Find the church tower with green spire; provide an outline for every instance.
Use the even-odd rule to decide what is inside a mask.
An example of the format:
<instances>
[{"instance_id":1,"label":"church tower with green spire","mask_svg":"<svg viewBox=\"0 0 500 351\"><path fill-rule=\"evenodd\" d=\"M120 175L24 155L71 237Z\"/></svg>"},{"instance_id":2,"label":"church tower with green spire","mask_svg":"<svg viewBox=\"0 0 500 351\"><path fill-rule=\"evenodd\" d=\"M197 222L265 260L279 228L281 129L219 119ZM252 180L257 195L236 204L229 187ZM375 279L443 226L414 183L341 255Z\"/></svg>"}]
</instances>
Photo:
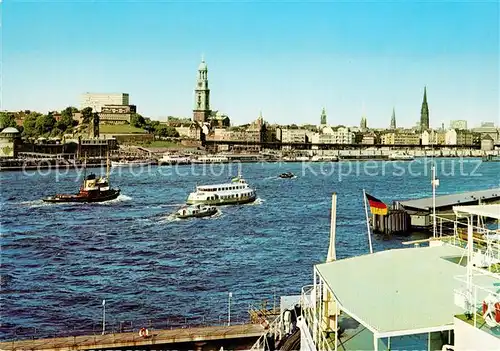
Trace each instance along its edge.
<instances>
[{"instance_id":1,"label":"church tower with green spire","mask_svg":"<svg viewBox=\"0 0 500 351\"><path fill-rule=\"evenodd\" d=\"M396 128L396 123L395 108L393 107L392 115L391 117L390 128L391 130L395 130Z\"/></svg>"},{"instance_id":2,"label":"church tower with green spire","mask_svg":"<svg viewBox=\"0 0 500 351\"><path fill-rule=\"evenodd\" d=\"M424 95L421 110L420 127L421 131L423 131L429 129L429 110L427 100L426 91L426 87L424 87Z\"/></svg>"},{"instance_id":3,"label":"church tower with green spire","mask_svg":"<svg viewBox=\"0 0 500 351\"><path fill-rule=\"evenodd\" d=\"M319 123L323 126L327 125L327 117L326 113L325 108L323 108L321 114L321 123Z\"/></svg>"},{"instance_id":4,"label":"church tower with green spire","mask_svg":"<svg viewBox=\"0 0 500 351\"><path fill-rule=\"evenodd\" d=\"M208 69L203 57L198 69L197 81L195 89L195 99L193 111L193 120L200 123L207 122L210 117L211 113L210 106L210 91L208 85Z\"/></svg>"}]
</instances>

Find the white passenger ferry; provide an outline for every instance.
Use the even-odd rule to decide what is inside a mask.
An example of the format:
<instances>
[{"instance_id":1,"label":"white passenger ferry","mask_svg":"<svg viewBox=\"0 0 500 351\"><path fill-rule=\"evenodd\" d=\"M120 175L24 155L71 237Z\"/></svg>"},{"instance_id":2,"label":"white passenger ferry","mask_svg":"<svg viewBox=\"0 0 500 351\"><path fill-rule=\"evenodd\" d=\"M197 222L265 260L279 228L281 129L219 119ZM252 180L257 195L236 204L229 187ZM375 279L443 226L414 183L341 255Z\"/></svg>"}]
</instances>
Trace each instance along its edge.
<instances>
[{"instance_id":1,"label":"white passenger ferry","mask_svg":"<svg viewBox=\"0 0 500 351\"><path fill-rule=\"evenodd\" d=\"M193 161L196 163L226 163L230 161L228 157L224 155L215 155L209 156L211 155L205 155Z\"/></svg>"},{"instance_id":2,"label":"white passenger ferry","mask_svg":"<svg viewBox=\"0 0 500 351\"><path fill-rule=\"evenodd\" d=\"M247 182L240 176L239 176L232 179L231 183L197 186L196 191L191 193L188 197L187 204L224 205L252 203L256 200L256 192L248 186Z\"/></svg>"},{"instance_id":3,"label":"white passenger ferry","mask_svg":"<svg viewBox=\"0 0 500 351\"><path fill-rule=\"evenodd\" d=\"M152 160L120 160L118 161L111 161L111 167L115 168L116 167L135 167L140 166L142 167L152 165L154 164Z\"/></svg>"},{"instance_id":4,"label":"white passenger ferry","mask_svg":"<svg viewBox=\"0 0 500 351\"><path fill-rule=\"evenodd\" d=\"M159 164L163 165L165 164L169 165L186 164L190 164L192 159L188 156L182 155L173 155L167 153L163 155L161 159L159 159Z\"/></svg>"}]
</instances>

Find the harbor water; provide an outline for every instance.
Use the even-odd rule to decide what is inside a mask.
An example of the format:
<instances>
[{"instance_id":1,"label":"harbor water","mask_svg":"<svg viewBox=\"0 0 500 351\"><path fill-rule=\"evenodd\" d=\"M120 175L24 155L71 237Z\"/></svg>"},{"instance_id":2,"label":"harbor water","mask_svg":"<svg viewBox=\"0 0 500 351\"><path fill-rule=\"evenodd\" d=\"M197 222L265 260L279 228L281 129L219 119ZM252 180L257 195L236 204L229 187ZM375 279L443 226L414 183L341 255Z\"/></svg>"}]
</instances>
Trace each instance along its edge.
<instances>
[{"instance_id":1,"label":"harbor water","mask_svg":"<svg viewBox=\"0 0 500 351\"><path fill-rule=\"evenodd\" d=\"M313 265L324 261L328 250L331 193L338 192L337 257L342 258L369 253L362 190L390 204L394 200L431 196L430 166L421 159L411 162L262 163L249 164L194 165L112 169L111 186L121 188L121 195L117 200L98 204L45 204L41 198L58 193L76 193L82 180L77 171L52 170L0 173L2 214L1 237L1 314L0 339L14 338L21 328L37 328L38 335L49 335L58 331L93 327L102 323L102 300L106 300L106 319L109 326L125 321L134 321L134 327L151 319L172 318L198 318L227 321L228 293L231 292L231 318L236 321L246 318L249 305L267 299L270 308L274 296L299 294L301 287L312 283ZM204 219L176 220L172 215L197 185L226 182L237 174L239 165L247 182L257 191L258 199L254 204L221 207L218 216ZM437 195L498 187L498 164L474 159L437 159L437 172L440 182ZM374 251L402 247L402 236L384 240L374 237ZM280 180L278 174L292 171L298 177ZM418 233L412 238L423 238ZM88 169L98 173L101 169Z\"/></svg>"}]
</instances>

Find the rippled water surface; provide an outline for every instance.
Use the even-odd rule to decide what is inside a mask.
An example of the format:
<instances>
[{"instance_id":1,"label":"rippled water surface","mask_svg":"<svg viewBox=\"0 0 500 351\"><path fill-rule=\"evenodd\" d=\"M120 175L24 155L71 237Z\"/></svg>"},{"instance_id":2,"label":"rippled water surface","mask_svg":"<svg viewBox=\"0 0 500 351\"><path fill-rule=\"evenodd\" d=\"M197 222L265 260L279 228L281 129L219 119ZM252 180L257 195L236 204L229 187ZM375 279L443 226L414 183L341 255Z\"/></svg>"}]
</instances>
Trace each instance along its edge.
<instances>
[{"instance_id":1,"label":"rippled water surface","mask_svg":"<svg viewBox=\"0 0 500 351\"><path fill-rule=\"evenodd\" d=\"M103 204L45 204L39 199L54 193L75 192L81 183L76 172L44 171L45 175L27 175L22 172L4 172L0 174L2 214L1 239L1 338L10 338L22 327L36 327L41 334L99 324L101 320L102 300L106 299L106 317L110 324L167 317L197 317L215 320L226 317L228 292L233 292L232 307L233 318L245 318L249 303L273 299L273 295L298 294L302 286L312 283L312 265L324 261L327 253L331 192L338 192L337 254L339 258L368 253L362 189L389 203L394 199L414 198L431 195L429 168L420 162L394 164L378 162L342 163L334 164L246 164L242 166L244 176L257 191L259 199L255 204L221 208L220 215L207 219L174 220L170 214L180 206L196 185L223 182L236 174L237 165L212 166L218 174L211 174L209 166L153 167L147 171L121 169L112 175L112 186L122 188L119 199ZM441 160L437 162L441 180L438 194L487 188L498 186L498 163L481 163L477 160ZM402 237L384 241L376 237L373 244L376 251L401 246ZM277 179L277 174L290 170L298 176L293 179Z\"/></svg>"}]
</instances>

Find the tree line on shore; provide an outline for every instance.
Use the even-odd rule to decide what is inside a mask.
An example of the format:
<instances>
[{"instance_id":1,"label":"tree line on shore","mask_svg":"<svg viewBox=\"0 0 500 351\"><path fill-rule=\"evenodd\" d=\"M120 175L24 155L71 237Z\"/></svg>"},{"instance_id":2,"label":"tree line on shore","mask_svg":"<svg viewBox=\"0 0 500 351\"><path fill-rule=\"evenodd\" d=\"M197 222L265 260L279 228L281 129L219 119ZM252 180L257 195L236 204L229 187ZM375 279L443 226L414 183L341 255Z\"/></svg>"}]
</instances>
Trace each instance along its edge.
<instances>
[{"instance_id":1,"label":"tree line on shore","mask_svg":"<svg viewBox=\"0 0 500 351\"><path fill-rule=\"evenodd\" d=\"M0 112L0 129L11 127L15 127L21 132L23 137L29 138L48 137L60 137L66 134L86 134L88 127L93 120L98 119L98 115L89 107L79 110L75 107L69 106L59 113L55 112L49 112L45 114L35 111L28 110L16 112ZM146 118L136 113L131 116L130 125L143 129L148 132L163 137L178 137L179 135L175 128L170 126L160 124L160 122ZM76 113L81 113L80 122L74 118ZM18 121L22 121L22 125L18 125ZM54 116L61 114L58 119Z\"/></svg>"}]
</instances>

